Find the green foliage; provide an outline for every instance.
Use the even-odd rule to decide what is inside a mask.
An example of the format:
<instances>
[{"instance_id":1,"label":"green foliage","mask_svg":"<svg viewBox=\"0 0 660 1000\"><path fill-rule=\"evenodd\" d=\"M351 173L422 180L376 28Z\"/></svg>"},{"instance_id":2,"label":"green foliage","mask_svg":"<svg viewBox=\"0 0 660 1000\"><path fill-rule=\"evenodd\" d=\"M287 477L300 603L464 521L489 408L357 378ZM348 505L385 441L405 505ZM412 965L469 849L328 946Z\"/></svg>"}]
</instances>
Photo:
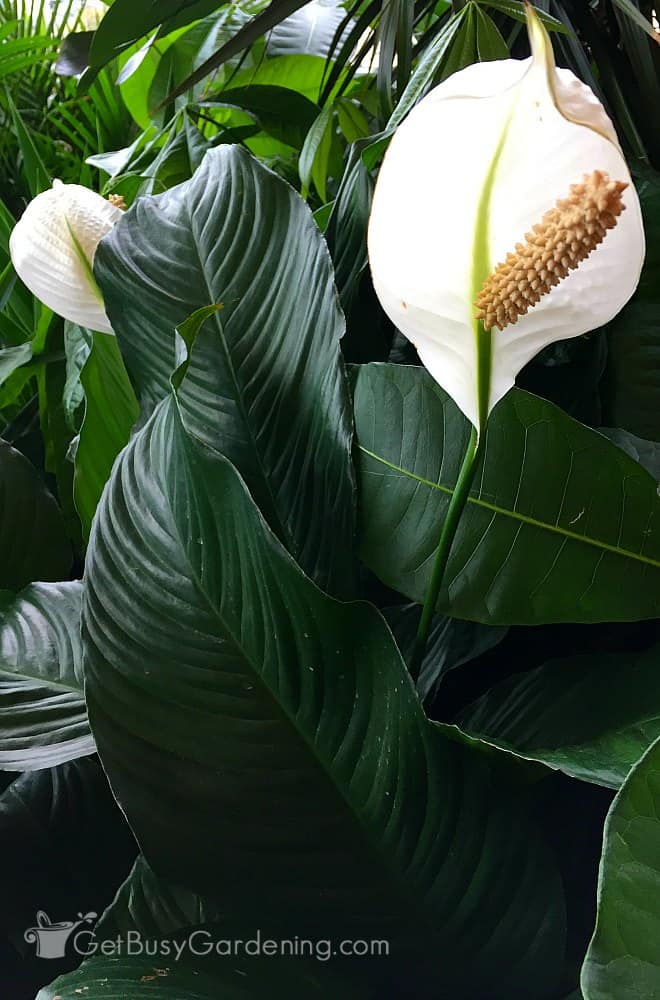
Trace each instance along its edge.
<instances>
[{"instance_id":1,"label":"green foliage","mask_svg":"<svg viewBox=\"0 0 660 1000\"><path fill-rule=\"evenodd\" d=\"M658 921L656 887L660 869L658 827L659 746L657 740L630 772L625 783L614 801L606 822L598 891L598 918L594 935L588 951L582 975L582 989L586 1000L624 1000L656 995L660 986L660 953L655 929Z\"/></svg>"},{"instance_id":2,"label":"green foliage","mask_svg":"<svg viewBox=\"0 0 660 1000\"><path fill-rule=\"evenodd\" d=\"M438 609L488 624L537 624L566 621L626 621L657 617L660 588L660 554L658 524L660 500L654 478L602 436L574 421L549 403L514 388L493 413L487 430L483 456L452 553ZM360 455L361 553L366 563L389 586L420 602L426 590L438 541L437 530L454 489L470 430L469 422L423 368L371 364L358 371L354 386L356 431Z\"/></svg>"},{"instance_id":3,"label":"green foliage","mask_svg":"<svg viewBox=\"0 0 660 1000\"><path fill-rule=\"evenodd\" d=\"M419 669L411 674L420 607L470 428L384 315L370 282L366 238L373 188L392 133L430 88L473 62L529 55L519 0L327 0L310 9L300 1L114 0L94 32L71 4L0 2L0 770L25 772L0 792L0 836L7 878L0 950L16 1000L94 997L277 997L445 1000L615 1000L656 995L660 973L654 894L658 876L658 705L660 354L660 52L647 0L543 0L541 13L561 63L590 84L611 114L639 189L648 243L638 292L607 329L551 348L534 360L495 411ZM116 337L82 329L53 315L17 280L8 239L26 204L55 178L124 197L129 210L98 248L93 266ZM386 940L388 958L155 958L122 954L68 955L61 968L16 955L39 909L62 921L109 905L96 928L97 944L137 932L156 946L203 928L214 939L285 938ZM418 199L453 197L438 161L436 187Z\"/></svg>"}]
</instances>

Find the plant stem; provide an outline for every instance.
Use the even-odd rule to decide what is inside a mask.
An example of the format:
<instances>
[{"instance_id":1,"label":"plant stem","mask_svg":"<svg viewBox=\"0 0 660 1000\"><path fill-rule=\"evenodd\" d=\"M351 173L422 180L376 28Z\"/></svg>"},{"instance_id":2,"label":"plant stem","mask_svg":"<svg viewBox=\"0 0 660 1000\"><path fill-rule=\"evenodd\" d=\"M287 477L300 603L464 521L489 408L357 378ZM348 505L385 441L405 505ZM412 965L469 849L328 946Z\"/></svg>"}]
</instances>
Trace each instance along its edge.
<instances>
[{"instance_id":1,"label":"plant stem","mask_svg":"<svg viewBox=\"0 0 660 1000\"><path fill-rule=\"evenodd\" d=\"M411 665L411 673L414 679L418 677L427 643L431 622L444 576L448 559L460 520L469 495L484 436L480 439L475 427L473 427L454 490L450 500L440 537L430 580L427 590L413 650Z\"/></svg>"}]
</instances>

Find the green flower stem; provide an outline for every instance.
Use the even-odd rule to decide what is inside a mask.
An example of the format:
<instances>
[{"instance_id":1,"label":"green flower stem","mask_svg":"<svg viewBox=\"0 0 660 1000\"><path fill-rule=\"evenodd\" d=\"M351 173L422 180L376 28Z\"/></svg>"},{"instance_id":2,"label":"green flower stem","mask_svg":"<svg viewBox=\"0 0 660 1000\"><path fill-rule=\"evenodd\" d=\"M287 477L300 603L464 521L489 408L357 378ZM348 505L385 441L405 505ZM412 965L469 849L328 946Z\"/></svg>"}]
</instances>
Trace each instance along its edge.
<instances>
[{"instance_id":1,"label":"green flower stem","mask_svg":"<svg viewBox=\"0 0 660 1000\"><path fill-rule=\"evenodd\" d=\"M427 643L430 628L451 549L469 493L485 436L483 432L479 437L477 430L473 427L454 491L451 497L442 529L431 576L427 590L413 650L411 665L411 673L414 679L418 677Z\"/></svg>"}]
</instances>

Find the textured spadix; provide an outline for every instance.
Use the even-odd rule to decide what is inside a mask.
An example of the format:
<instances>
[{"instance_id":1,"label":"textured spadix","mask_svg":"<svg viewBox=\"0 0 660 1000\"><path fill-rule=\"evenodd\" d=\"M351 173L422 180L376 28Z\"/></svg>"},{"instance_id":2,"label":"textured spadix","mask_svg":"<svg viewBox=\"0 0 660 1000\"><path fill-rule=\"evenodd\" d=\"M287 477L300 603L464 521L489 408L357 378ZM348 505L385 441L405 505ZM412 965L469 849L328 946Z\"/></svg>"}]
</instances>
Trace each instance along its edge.
<instances>
[{"instance_id":1,"label":"textured spadix","mask_svg":"<svg viewBox=\"0 0 660 1000\"><path fill-rule=\"evenodd\" d=\"M473 65L449 78L421 101L395 133L377 180L369 229L369 255L374 284L381 303L397 327L413 342L423 363L479 430L491 409L510 388L522 367L547 344L585 333L612 319L636 289L644 254L644 237L638 199L610 120L592 92L569 71L555 68L549 37L531 8L527 8L533 58L525 61L507 60ZM603 208L601 238L576 249L570 260L556 218L579 201L583 219L592 220L594 197L599 205L604 197L615 200ZM535 260L522 272L518 255L542 232L549 240L546 261L559 262L557 281L544 274L541 288L531 273ZM527 294L532 284L544 294L523 297L505 277L506 268L520 264L514 276ZM501 302L494 293L507 291L516 298Z\"/></svg>"},{"instance_id":2,"label":"textured spadix","mask_svg":"<svg viewBox=\"0 0 660 1000\"><path fill-rule=\"evenodd\" d=\"M99 242L122 216L121 209L87 188L77 185L66 185L56 180L52 188L40 194L29 204L10 236L10 254L17 274L34 295L57 314L91 330L111 333L112 329L106 315L102 297L93 276L93 260Z\"/></svg>"}]
</instances>

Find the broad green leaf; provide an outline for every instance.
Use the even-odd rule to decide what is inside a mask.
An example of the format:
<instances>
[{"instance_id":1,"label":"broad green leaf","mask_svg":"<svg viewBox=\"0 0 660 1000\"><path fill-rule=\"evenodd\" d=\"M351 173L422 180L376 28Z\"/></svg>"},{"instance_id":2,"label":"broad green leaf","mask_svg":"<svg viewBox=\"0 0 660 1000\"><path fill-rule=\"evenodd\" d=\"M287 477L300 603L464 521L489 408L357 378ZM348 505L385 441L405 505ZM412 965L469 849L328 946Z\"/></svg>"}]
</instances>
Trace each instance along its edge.
<instances>
[{"instance_id":1,"label":"broad green leaf","mask_svg":"<svg viewBox=\"0 0 660 1000\"><path fill-rule=\"evenodd\" d=\"M217 0L161 0L156 4L142 0L115 0L95 32L90 52L90 66L99 68L118 55L127 47L147 34L154 28L167 22L166 31L172 31L209 14L219 6Z\"/></svg>"},{"instance_id":2,"label":"broad green leaf","mask_svg":"<svg viewBox=\"0 0 660 1000\"><path fill-rule=\"evenodd\" d=\"M303 197L306 197L313 181L323 203L327 201L326 185L329 159L334 127L334 109L333 105L327 105L320 113L307 134L299 157L299 172L302 185Z\"/></svg>"},{"instance_id":3,"label":"broad green leaf","mask_svg":"<svg viewBox=\"0 0 660 1000\"><path fill-rule=\"evenodd\" d=\"M62 76L77 76L85 70L89 64L89 54L94 35L94 31L78 31L69 33L63 40L59 48L57 60L55 66L55 72Z\"/></svg>"},{"instance_id":4,"label":"broad green leaf","mask_svg":"<svg viewBox=\"0 0 660 1000\"><path fill-rule=\"evenodd\" d=\"M315 0L306 4L273 27L268 34L266 52L269 58L306 53L328 59L346 38L354 23L351 19L347 19L345 7L337 0ZM336 37L341 25L344 24L340 34Z\"/></svg>"},{"instance_id":5,"label":"broad green leaf","mask_svg":"<svg viewBox=\"0 0 660 1000\"><path fill-rule=\"evenodd\" d=\"M658 797L660 793L660 741L656 741L632 770L613 803L606 822L598 888L598 914L596 928L582 969L581 984L584 1000L644 1000L660 995L660 896L657 889L660 876L660 820L658 814Z\"/></svg>"},{"instance_id":6,"label":"broad green leaf","mask_svg":"<svg viewBox=\"0 0 660 1000\"><path fill-rule=\"evenodd\" d=\"M84 537L88 537L95 510L115 459L128 440L132 428L139 416L139 409L115 337L101 333L94 333L91 351L82 371L81 380L85 395L85 414L75 455L74 500L82 524Z\"/></svg>"},{"instance_id":7,"label":"broad green leaf","mask_svg":"<svg viewBox=\"0 0 660 1000\"><path fill-rule=\"evenodd\" d=\"M56 581L65 578L71 569L72 551L66 538L63 518L59 508L31 463L22 454L0 439L0 589L18 590L34 580Z\"/></svg>"},{"instance_id":8,"label":"broad green leaf","mask_svg":"<svg viewBox=\"0 0 660 1000\"><path fill-rule=\"evenodd\" d=\"M305 0L271 0L267 7L241 27L211 56L204 61L200 66L168 94L164 104L185 93L230 59L242 52L259 39L270 29L304 5ZM304 56L278 58L311 59L316 58L319 62L325 64L325 60L320 57ZM266 63L271 62L276 60L266 60Z\"/></svg>"},{"instance_id":9,"label":"broad green leaf","mask_svg":"<svg viewBox=\"0 0 660 1000\"><path fill-rule=\"evenodd\" d=\"M224 96L234 89L252 86L276 86L295 91L312 102L317 103L326 70L326 61L320 57L308 55L295 55L263 60L256 68L244 69L232 76L229 87L222 92Z\"/></svg>"},{"instance_id":10,"label":"broad green leaf","mask_svg":"<svg viewBox=\"0 0 660 1000\"><path fill-rule=\"evenodd\" d=\"M641 465L660 483L660 442L643 439L621 428L606 428L600 427L599 432L608 438Z\"/></svg>"},{"instance_id":11,"label":"broad green leaf","mask_svg":"<svg viewBox=\"0 0 660 1000\"><path fill-rule=\"evenodd\" d=\"M84 391L81 380L81 373L88 358L91 349L92 335L89 331L69 321L65 321L64 330L64 341L66 357L66 381L63 393L63 405L67 422L72 430L77 431L79 424L79 409L84 401Z\"/></svg>"},{"instance_id":12,"label":"broad green leaf","mask_svg":"<svg viewBox=\"0 0 660 1000\"><path fill-rule=\"evenodd\" d=\"M4 935L21 946L20 965L28 964L34 953L34 944L25 943L24 932L35 925L38 911L44 911L53 923L77 918L78 913L98 913L111 902L117 886L125 877L135 858L135 845L125 820L112 796L100 764L94 757L87 757L49 769L26 772L17 777L0 795L0 850L6 861L3 874L3 892L0 898L0 919ZM3 985L14 984L7 974L9 952L5 949L3 960ZM39 960L42 981L52 975L48 963ZM76 958L72 948L68 956Z\"/></svg>"},{"instance_id":13,"label":"broad green leaf","mask_svg":"<svg viewBox=\"0 0 660 1000\"><path fill-rule=\"evenodd\" d=\"M17 595L0 592L0 769L25 771L50 767L94 752L95 747L89 728L83 693L80 624L82 587L78 582L58 584L33 584Z\"/></svg>"},{"instance_id":14,"label":"broad green leaf","mask_svg":"<svg viewBox=\"0 0 660 1000\"><path fill-rule=\"evenodd\" d=\"M119 888L113 901L104 913L96 926L95 931L99 939L109 939L136 930L147 939L155 939L173 934L183 928L210 923L221 918L223 913L222 906L189 890L159 878L150 867L144 857L140 854L127 878Z\"/></svg>"},{"instance_id":15,"label":"broad green leaf","mask_svg":"<svg viewBox=\"0 0 660 1000\"><path fill-rule=\"evenodd\" d=\"M359 964L362 975L356 975L355 962L339 961L331 955L336 942L303 938L299 953L291 956L292 940L273 938L254 922L259 919L253 914L246 924L238 924L223 906L158 877L140 854L113 901L94 928L96 953L108 943L120 941L125 952L130 940L138 934L142 942L149 942L150 956L167 941L183 948L176 964L189 961L195 949L198 971L218 978L218 989L223 982L229 967L240 970L243 985L250 988L250 997L276 997L288 1000L292 996L333 1000L339 995L347 1000L375 1000L372 989L367 986L369 962L362 957ZM89 972L94 968L88 963L84 971ZM176 953L171 945L168 957ZM266 939L274 942L264 947Z\"/></svg>"},{"instance_id":16,"label":"broad green leaf","mask_svg":"<svg viewBox=\"0 0 660 1000\"><path fill-rule=\"evenodd\" d=\"M122 1000L149 1000L155 996L162 1000L256 1000L255 986L241 969L230 968L216 975L208 974L198 966L169 960L165 970L166 958L133 957L127 956L120 957L99 955L86 961L80 968L56 979L51 985L40 990L35 1000L79 1000L81 994L87 1000L109 1000L116 997ZM261 988L266 987L262 979Z\"/></svg>"},{"instance_id":17,"label":"broad green leaf","mask_svg":"<svg viewBox=\"0 0 660 1000\"><path fill-rule=\"evenodd\" d=\"M492 624L536 624L556 622L628 621L659 617L660 611L660 500L654 478L600 434L581 425L544 400L514 388L500 403L489 420L482 460L449 559L437 609L460 618ZM468 440L469 425L447 395L423 368L370 364L357 370L354 395L360 478L361 550L366 564L388 585L420 603L424 598L444 517Z\"/></svg>"},{"instance_id":18,"label":"broad green leaf","mask_svg":"<svg viewBox=\"0 0 660 1000\"><path fill-rule=\"evenodd\" d=\"M603 422L609 426L619 426L642 438L654 441L660 441L660 298L660 176L650 173L639 185L639 195L642 208L647 245L647 251L639 287L633 299L608 326L609 356L602 389L603 401Z\"/></svg>"},{"instance_id":19,"label":"broad green leaf","mask_svg":"<svg viewBox=\"0 0 660 1000\"><path fill-rule=\"evenodd\" d=\"M367 253L366 234L373 190L373 182L369 170L362 160L361 151L370 139L357 143L351 148L341 184L329 218L325 233L333 260L336 281L343 310L348 316L358 294L359 282L367 267ZM366 331L360 330L360 334L363 338Z\"/></svg>"},{"instance_id":20,"label":"broad green leaf","mask_svg":"<svg viewBox=\"0 0 660 1000\"><path fill-rule=\"evenodd\" d=\"M174 367L174 329L200 308L217 303L223 307L207 324L215 331L190 371L181 403L188 428L205 445L227 455L240 471L272 527L305 570L325 589L347 595L353 590L353 475L351 459L350 401L338 345L345 325L336 298L328 252L308 209L290 187L236 146L211 150L192 180L158 197L138 200L99 248L94 266L127 368L145 413L169 391L169 378Z\"/></svg>"},{"instance_id":21,"label":"broad green leaf","mask_svg":"<svg viewBox=\"0 0 660 1000\"><path fill-rule=\"evenodd\" d=\"M434 696L448 672L476 658L495 646L506 636L508 629L437 616L433 620L416 685L420 698L424 701ZM384 615L393 632L398 645L406 662L411 665L414 645L420 614L419 605L404 605L385 609Z\"/></svg>"},{"instance_id":22,"label":"broad green leaf","mask_svg":"<svg viewBox=\"0 0 660 1000\"><path fill-rule=\"evenodd\" d=\"M26 343L0 350L0 386L16 370L31 360L32 356L32 343Z\"/></svg>"},{"instance_id":23,"label":"broad green leaf","mask_svg":"<svg viewBox=\"0 0 660 1000\"><path fill-rule=\"evenodd\" d=\"M499 30L491 18L482 10L478 8L477 17L476 44L479 61L486 61L509 58L509 51L506 43Z\"/></svg>"},{"instance_id":24,"label":"broad green leaf","mask_svg":"<svg viewBox=\"0 0 660 1000\"><path fill-rule=\"evenodd\" d=\"M540 761L573 777L618 789L636 762L660 735L660 643L643 652L582 655L553 660L530 672L512 677L495 686L460 715L457 720L463 731L531 759Z\"/></svg>"},{"instance_id":25,"label":"broad green leaf","mask_svg":"<svg viewBox=\"0 0 660 1000\"><path fill-rule=\"evenodd\" d=\"M381 615L369 604L335 602L305 577L268 529L231 464L203 449L186 433L173 399L163 402L121 455L98 509L89 546L85 580L84 625L86 692L92 728L106 771L150 864L158 874L219 900L237 922L258 914L263 926L330 928L388 938L397 952L387 970L409 955L428 977L448 991L528 1000L542 980L541 996L551 995L563 951L562 908L550 858L516 808L512 764L452 741L425 719L403 662ZM214 336L210 321L198 337L197 352Z\"/></svg>"},{"instance_id":26,"label":"broad green leaf","mask_svg":"<svg viewBox=\"0 0 660 1000\"><path fill-rule=\"evenodd\" d=\"M218 99L204 103L224 105L239 108L255 116L262 128L277 139L297 149L301 148L308 132L317 117L319 109L310 99L290 88L271 84L258 84L241 87L232 86L223 90Z\"/></svg>"}]
</instances>

